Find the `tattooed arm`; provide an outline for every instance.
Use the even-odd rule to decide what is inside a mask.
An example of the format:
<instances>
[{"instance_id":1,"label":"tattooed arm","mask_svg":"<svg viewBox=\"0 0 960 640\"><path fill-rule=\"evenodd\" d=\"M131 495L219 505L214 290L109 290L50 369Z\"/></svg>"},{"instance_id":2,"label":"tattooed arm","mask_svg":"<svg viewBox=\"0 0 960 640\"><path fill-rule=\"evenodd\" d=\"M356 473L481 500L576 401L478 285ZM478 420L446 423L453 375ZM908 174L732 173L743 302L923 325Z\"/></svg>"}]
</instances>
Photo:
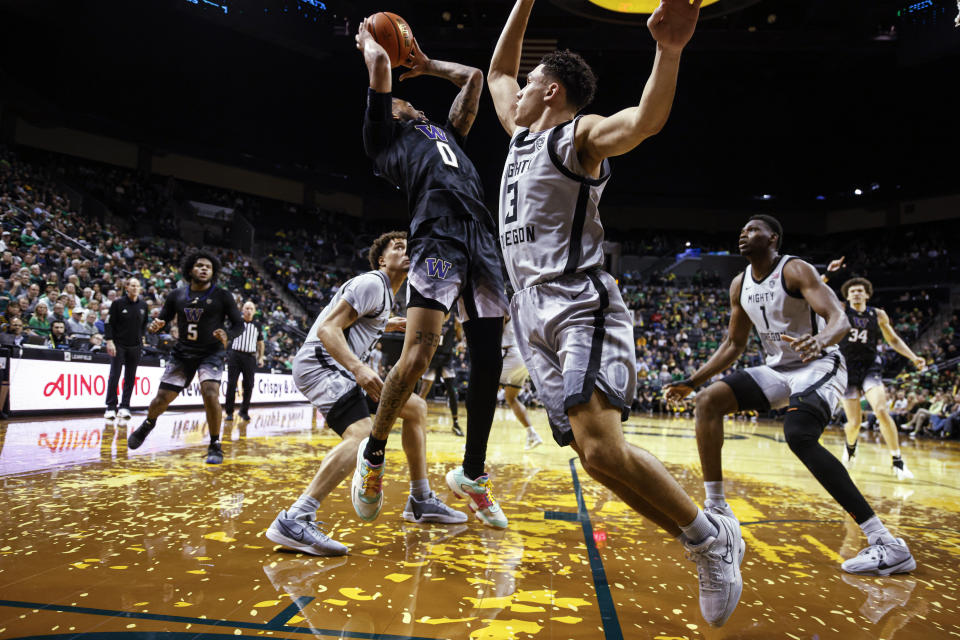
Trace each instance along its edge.
<instances>
[{"instance_id":1,"label":"tattooed arm","mask_svg":"<svg viewBox=\"0 0 960 640\"><path fill-rule=\"evenodd\" d=\"M483 75L480 69L457 63L430 59L424 54L415 40L410 70L400 76L400 81L421 75L430 75L447 79L461 88L452 105L448 117L450 122L461 137L466 137L475 119L483 86Z\"/></svg>"}]
</instances>

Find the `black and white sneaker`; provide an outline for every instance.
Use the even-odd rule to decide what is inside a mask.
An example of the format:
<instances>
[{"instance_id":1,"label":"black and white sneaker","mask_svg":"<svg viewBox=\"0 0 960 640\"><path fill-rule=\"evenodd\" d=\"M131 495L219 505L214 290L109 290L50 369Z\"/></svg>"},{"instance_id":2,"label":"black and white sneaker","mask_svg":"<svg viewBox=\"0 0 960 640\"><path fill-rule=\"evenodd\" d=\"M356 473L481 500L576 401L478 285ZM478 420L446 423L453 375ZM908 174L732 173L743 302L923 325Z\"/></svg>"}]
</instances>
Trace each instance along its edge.
<instances>
[{"instance_id":1,"label":"black and white sneaker","mask_svg":"<svg viewBox=\"0 0 960 640\"><path fill-rule=\"evenodd\" d=\"M295 550L319 556L338 556L347 555L348 547L332 539L321 531L317 526L317 522L308 514L297 518L290 518L286 511L281 511L266 532L266 537L273 542Z\"/></svg>"},{"instance_id":2,"label":"black and white sneaker","mask_svg":"<svg viewBox=\"0 0 960 640\"><path fill-rule=\"evenodd\" d=\"M137 429L130 433L127 439L128 449L138 449L156 425L156 423L151 423L146 419Z\"/></svg>"},{"instance_id":3,"label":"black and white sneaker","mask_svg":"<svg viewBox=\"0 0 960 640\"><path fill-rule=\"evenodd\" d=\"M206 460L206 464L222 464L224 456L220 440L211 443L208 447Z\"/></svg>"},{"instance_id":4,"label":"black and white sneaker","mask_svg":"<svg viewBox=\"0 0 960 640\"><path fill-rule=\"evenodd\" d=\"M467 522L468 514L456 510L447 505L432 492L423 501L419 501L411 495L409 496L403 512L403 517L406 521L419 523L424 522L446 524L453 524Z\"/></svg>"},{"instance_id":5,"label":"black and white sneaker","mask_svg":"<svg viewBox=\"0 0 960 640\"><path fill-rule=\"evenodd\" d=\"M879 542L871 545L860 551L858 555L843 562L841 566L844 571L853 574L864 575L885 576L897 573L905 573L915 570L917 565L905 542L902 538L896 538L892 543Z\"/></svg>"}]
</instances>

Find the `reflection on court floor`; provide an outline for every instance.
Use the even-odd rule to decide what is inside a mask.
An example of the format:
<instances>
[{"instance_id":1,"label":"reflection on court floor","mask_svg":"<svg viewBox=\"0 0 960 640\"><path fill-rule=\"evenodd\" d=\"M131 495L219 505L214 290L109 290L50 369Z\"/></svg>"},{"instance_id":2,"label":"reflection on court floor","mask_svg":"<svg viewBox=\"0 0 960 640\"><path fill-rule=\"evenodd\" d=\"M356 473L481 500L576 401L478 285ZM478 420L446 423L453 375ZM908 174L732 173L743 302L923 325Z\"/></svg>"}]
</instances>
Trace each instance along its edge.
<instances>
[{"instance_id":1,"label":"reflection on court floor","mask_svg":"<svg viewBox=\"0 0 960 640\"><path fill-rule=\"evenodd\" d=\"M16 421L0 427L0 532L0 637L174 638L265 637L531 639L584 638L932 638L960 636L957 563L960 558L960 451L951 443L905 443L905 456L917 480L899 484L889 472L887 454L880 444L863 443L854 477L886 524L909 541L920 567L912 574L883 579L843 575L838 564L865 545L861 533L791 454L775 424L728 422L724 453L730 501L742 522L747 546L742 603L723 629L710 629L700 617L695 571L676 542L640 518L584 473L570 451L551 443L543 414L533 413L545 445L524 452L525 432L505 410L498 413L487 456L495 490L511 523L505 532L484 527L476 519L460 525L413 525L400 518L408 488L399 438L393 438L388 453L384 511L375 523L363 523L354 515L345 483L319 509L324 529L351 549L345 558L320 558L278 550L262 535L276 514L299 496L326 450L339 440L305 404L251 410L252 421L224 425L225 464L213 468L202 463L208 436L202 412L165 414L143 448L128 453L124 439L143 417L122 424L86 417ZM660 456L698 503L703 499L692 422L634 416L624 428L629 441ZM444 489L443 474L461 460L464 439L452 436L445 406L432 407L428 442L430 483L449 503L467 509ZM823 444L840 453L840 431L826 433Z\"/></svg>"}]
</instances>

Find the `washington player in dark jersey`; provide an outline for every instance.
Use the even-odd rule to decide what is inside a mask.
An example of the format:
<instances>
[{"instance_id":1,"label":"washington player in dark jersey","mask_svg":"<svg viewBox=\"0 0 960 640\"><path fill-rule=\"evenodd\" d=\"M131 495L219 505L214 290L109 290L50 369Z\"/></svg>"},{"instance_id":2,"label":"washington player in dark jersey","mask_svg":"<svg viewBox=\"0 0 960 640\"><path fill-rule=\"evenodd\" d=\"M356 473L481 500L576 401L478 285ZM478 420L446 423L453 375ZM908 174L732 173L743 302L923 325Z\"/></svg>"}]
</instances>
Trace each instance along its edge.
<instances>
[{"instance_id":1,"label":"washington player in dark jersey","mask_svg":"<svg viewBox=\"0 0 960 640\"><path fill-rule=\"evenodd\" d=\"M242 332L243 320L232 294L216 285L219 263L215 256L202 250L186 256L182 266L182 273L189 285L174 290L167 298L157 318L150 323L148 330L154 334L176 317L179 336L161 379L158 392L149 406L147 418L128 438L128 447L133 450L140 446L155 426L157 419L182 390L198 374L210 435L206 463L221 464L223 457L220 436L221 410L219 402L219 392L227 344ZM229 328L225 328L225 321L229 321Z\"/></svg>"},{"instance_id":2,"label":"washington player in dark jersey","mask_svg":"<svg viewBox=\"0 0 960 640\"><path fill-rule=\"evenodd\" d=\"M848 373L848 383L843 401L843 407L847 420L845 425L846 445L843 455L843 462L849 469L854 465L861 420L860 396L866 397L878 420L882 436L892 456L892 473L900 480L913 478L913 474L906 466L901 456L898 430L889 412L888 401L882 380L881 363L878 350L881 339L885 340L894 350L910 360L917 369L921 371L927 367L924 359L916 355L894 330L884 309L868 306L867 302L873 293L872 283L865 278L856 277L848 280L841 286L841 293L847 302L845 308L851 327L848 337L838 344L847 363Z\"/></svg>"},{"instance_id":3,"label":"washington player in dark jersey","mask_svg":"<svg viewBox=\"0 0 960 640\"><path fill-rule=\"evenodd\" d=\"M473 67L428 59L415 41L410 68L400 80L426 74L447 79L460 87L444 125L430 120L408 102L393 98L390 62L384 49L374 40L367 19L361 25L355 40L367 66L370 87L363 129L364 147L380 175L405 192L410 213L407 329L401 355L385 381L371 435L364 445L353 478L351 497L358 514L381 501L386 440L401 408L426 370L440 342L443 319L457 302L471 362L466 402L468 418L463 466L447 473L447 484L455 494L471 499L470 505L482 522L501 529L508 525L484 469L487 442L496 406L497 383L502 365L500 342L506 303L494 218L484 206L481 179L461 147L476 115L483 84L482 71Z\"/></svg>"}]
</instances>

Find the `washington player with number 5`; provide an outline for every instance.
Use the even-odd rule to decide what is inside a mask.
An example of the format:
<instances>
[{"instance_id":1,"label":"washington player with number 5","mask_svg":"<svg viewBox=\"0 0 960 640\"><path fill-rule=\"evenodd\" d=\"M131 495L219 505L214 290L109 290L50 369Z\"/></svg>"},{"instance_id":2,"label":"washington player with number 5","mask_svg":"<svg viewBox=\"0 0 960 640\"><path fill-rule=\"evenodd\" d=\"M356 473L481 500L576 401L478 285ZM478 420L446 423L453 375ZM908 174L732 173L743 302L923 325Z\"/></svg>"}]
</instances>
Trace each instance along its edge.
<instances>
[{"instance_id":1,"label":"washington player with number 5","mask_svg":"<svg viewBox=\"0 0 960 640\"><path fill-rule=\"evenodd\" d=\"M483 84L482 71L473 67L429 59L414 40L408 71L400 76L401 80L425 74L445 78L460 87L444 125L432 122L407 102L393 97L390 58L371 33L369 18L361 23L356 39L369 73L368 99L363 128L364 147L379 173L407 196L410 216L407 326L401 356L385 380L371 435L361 447L350 493L355 510L365 520L373 520L381 509L385 443L400 411L429 364L440 342L443 319L456 302L471 359L467 400L468 421L463 466L447 473L447 484L458 496L467 497L481 522L501 529L508 525L484 469L486 446L496 406L496 395L502 364L500 345L506 301L494 220L484 204L481 179L462 147L476 115Z\"/></svg>"}]
</instances>

